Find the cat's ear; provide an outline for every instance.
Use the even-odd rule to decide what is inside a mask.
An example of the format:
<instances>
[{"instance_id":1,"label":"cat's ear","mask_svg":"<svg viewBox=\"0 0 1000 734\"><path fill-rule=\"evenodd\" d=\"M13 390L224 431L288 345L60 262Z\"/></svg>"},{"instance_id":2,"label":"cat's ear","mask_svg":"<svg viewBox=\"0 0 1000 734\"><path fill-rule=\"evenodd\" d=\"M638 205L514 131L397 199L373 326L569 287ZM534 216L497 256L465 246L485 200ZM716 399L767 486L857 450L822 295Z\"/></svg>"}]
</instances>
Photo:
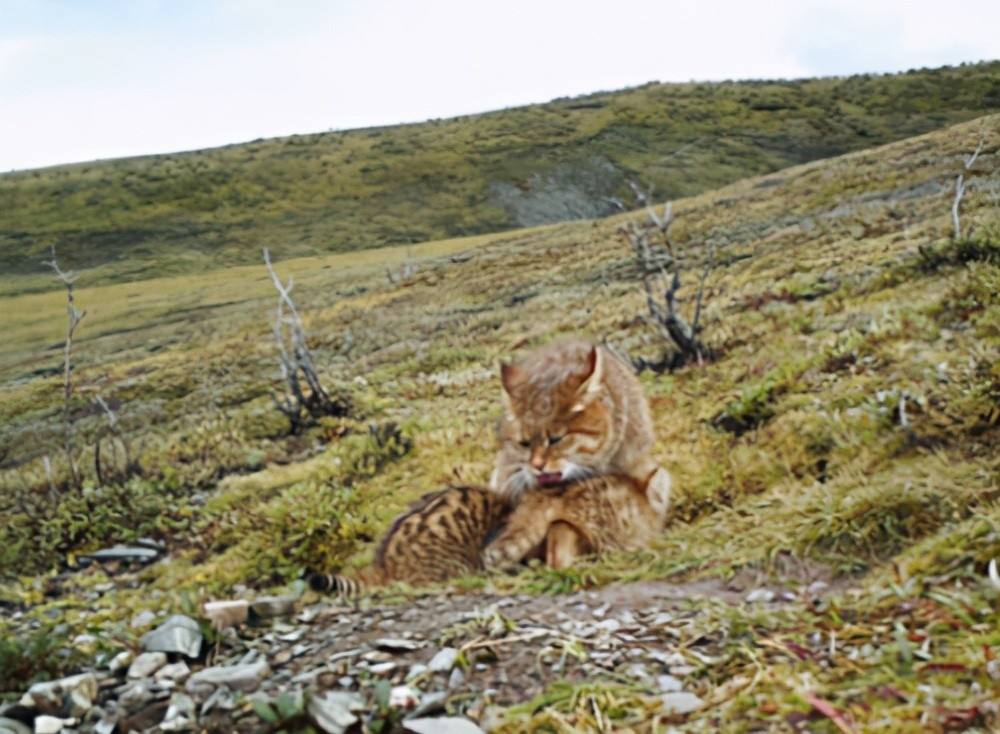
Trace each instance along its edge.
<instances>
[{"instance_id":1,"label":"cat's ear","mask_svg":"<svg viewBox=\"0 0 1000 734\"><path fill-rule=\"evenodd\" d=\"M504 391L507 395L511 395L513 391L519 383L523 381L523 369L516 364L510 363L500 363L500 371L501 381Z\"/></svg>"},{"instance_id":2,"label":"cat's ear","mask_svg":"<svg viewBox=\"0 0 1000 734\"><path fill-rule=\"evenodd\" d=\"M581 397L594 393L599 389L603 379L604 361L601 350L596 346L592 346L585 360L584 378L578 392Z\"/></svg>"}]
</instances>

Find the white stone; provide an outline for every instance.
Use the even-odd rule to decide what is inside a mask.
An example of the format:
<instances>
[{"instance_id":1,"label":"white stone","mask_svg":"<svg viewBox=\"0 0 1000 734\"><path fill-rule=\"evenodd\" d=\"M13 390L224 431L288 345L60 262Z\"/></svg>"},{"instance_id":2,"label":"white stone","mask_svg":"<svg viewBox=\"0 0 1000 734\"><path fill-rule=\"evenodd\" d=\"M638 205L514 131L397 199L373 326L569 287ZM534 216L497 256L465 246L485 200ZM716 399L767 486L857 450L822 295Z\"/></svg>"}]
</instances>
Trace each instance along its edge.
<instances>
[{"instance_id":1,"label":"white stone","mask_svg":"<svg viewBox=\"0 0 1000 734\"><path fill-rule=\"evenodd\" d=\"M702 707L705 703L697 696L688 692L679 691L664 694L661 698L661 702L666 712L677 714L686 714L694 711Z\"/></svg>"},{"instance_id":2,"label":"white stone","mask_svg":"<svg viewBox=\"0 0 1000 734\"><path fill-rule=\"evenodd\" d=\"M197 672L188 679L186 686L188 692L195 695L207 695L213 692L217 686L224 685L235 691L252 692L258 687L260 683L271 671L265 659L257 662L244 665L222 666L217 666L204 669Z\"/></svg>"},{"instance_id":3,"label":"white stone","mask_svg":"<svg viewBox=\"0 0 1000 734\"><path fill-rule=\"evenodd\" d=\"M131 679L136 679L147 678L164 666L167 662L167 657L165 653L161 652L146 652L137 656L130 665L128 670L127 677Z\"/></svg>"},{"instance_id":4,"label":"white stone","mask_svg":"<svg viewBox=\"0 0 1000 734\"><path fill-rule=\"evenodd\" d=\"M462 717L427 717L429 718L409 719L402 723L404 729L414 734L484 734L482 729L470 720Z\"/></svg>"},{"instance_id":5,"label":"white stone","mask_svg":"<svg viewBox=\"0 0 1000 734\"><path fill-rule=\"evenodd\" d=\"M434 672L448 672L453 668L458 655L458 650L450 647L445 647L440 650L431 660L428 664L428 669Z\"/></svg>"}]
</instances>

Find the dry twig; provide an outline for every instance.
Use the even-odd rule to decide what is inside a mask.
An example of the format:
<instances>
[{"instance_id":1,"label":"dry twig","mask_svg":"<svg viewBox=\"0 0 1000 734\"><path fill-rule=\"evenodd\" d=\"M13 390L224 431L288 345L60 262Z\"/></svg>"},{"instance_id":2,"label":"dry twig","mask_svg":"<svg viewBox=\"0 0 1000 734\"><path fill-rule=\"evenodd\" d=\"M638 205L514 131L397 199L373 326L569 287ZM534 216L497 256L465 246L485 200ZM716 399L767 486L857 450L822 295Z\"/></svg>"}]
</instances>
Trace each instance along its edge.
<instances>
[{"instance_id":1,"label":"dry twig","mask_svg":"<svg viewBox=\"0 0 1000 734\"><path fill-rule=\"evenodd\" d=\"M650 196L641 192L637 185L630 182L638 200L645 205L649 221L644 227L632 221L618 232L631 245L641 275L649 316L664 338L678 348L675 365L693 361L700 365L712 357L712 352L700 339L702 305L707 276L715 264L716 250L714 244L710 245L707 259L699 281L692 322L688 323L678 308L677 295L682 285L681 277L682 269L669 232L674 219L671 201L665 204L661 215L649 203ZM653 231L658 232L663 249L654 250L649 237ZM662 298L658 295L662 288Z\"/></svg>"},{"instance_id":2,"label":"dry twig","mask_svg":"<svg viewBox=\"0 0 1000 734\"><path fill-rule=\"evenodd\" d=\"M272 395L277 408L289 419L293 434L313 423L316 418L325 415L345 415L348 407L345 400L332 397L322 385L317 373L312 355L307 345L305 331L299 314L290 294L295 284L290 276L287 284L283 284L273 268L268 248L263 248L263 255L266 266L278 294L273 331L278 349L282 376L288 387L288 393L282 396Z\"/></svg>"},{"instance_id":3,"label":"dry twig","mask_svg":"<svg viewBox=\"0 0 1000 734\"><path fill-rule=\"evenodd\" d=\"M982 150L985 142L981 140L973 153L964 160L962 170L956 178L955 191L951 212L953 227L953 238L956 242L961 239L962 233L960 218L960 207L962 199L967 189L967 185L965 181L965 176L974 164Z\"/></svg>"},{"instance_id":4,"label":"dry twig","mask_svg":"<svg viewBox=\"0 0 1000 734\"><path fill-rule=\"evenodd\" d=\"M71 405L73 392L72 371L72 348L75 331L87 313L76 308L73 290L76 274L62 270L58 264L54 245L51 249L52 259L42 263L52 268L58 278L67 289L67 308L68 320L67 333L64 345L63 416L64 450L66 454L72 487L79 489L82 485L82 479L76 463L74 439L74 429Z\"/></svg>"}]
</instances>

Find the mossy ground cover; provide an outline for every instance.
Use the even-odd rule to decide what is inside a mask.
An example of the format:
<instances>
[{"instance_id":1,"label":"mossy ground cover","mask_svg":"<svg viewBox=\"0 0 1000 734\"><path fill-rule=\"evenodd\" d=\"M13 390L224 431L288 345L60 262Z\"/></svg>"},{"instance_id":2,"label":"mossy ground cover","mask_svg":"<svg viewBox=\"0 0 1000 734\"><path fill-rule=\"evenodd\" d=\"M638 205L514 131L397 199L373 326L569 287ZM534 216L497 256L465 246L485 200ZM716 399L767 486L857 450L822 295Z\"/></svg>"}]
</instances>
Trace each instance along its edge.
<instances>
[{"instance_id":1,"label":"mossy ground cover","mask_svg":"<svg viewBox=\"0 0 1000 734\"><path fill-rule=\"evenodd\" d=\"M816 695L861 729L903 730L996 723L996 656L1000 654L997 595L984 578L988 561L1000 555L1000 462L996 449L1000 416L1000 268L995 257L1000 229L1000 118L992 116L846 157L807 164L676 202L675 241L692 267L681 295L687 309L710 243L720 264L708 275L703 333L719 359L664 374L643 373L658 431L657 455L676 477L673 524L651 550L582 563L566 573L534 568L515 576L465 579L460 586L545 593L628 580L727 578L738 572L783 573L796 564L818 564L859 589L816 609L800 603L773 612L706 603L683 646L713 648L694 678L711 707L686 723L697 730L808 726L831 731L838 725L809 698ZM60 446L59 340L65 313L57 295L30 294L4 299L11 326L3 350L0 561L7 579L2 600L44 626L56 614L66 636L93 628L108 637L130 639L126 619L139 608L184 609L239 585L266 588L292 583L306 566L347 569L367 562L377 536L411 499L449 483L487 480L498 413L496 362L520 348L570 333L607 341L622 352L657 362L665 346L639 318L645 306L625 244L615 235L622 218L561 224L393 252L420 265L406 282L389 282L383 263L368 253L278 262L278 272L296 274L296 297L324 380L351 396L352 413L291 437L269 394L281 386L269 321L274 299L262 265L214 271L190 277L91 287L83 275L77 302L89 311L76 342L78 392L72 408L84 467L105 420L91 402L98 394L115 407L143 471L126 483L99 486L90 470L83 491L65 488ZM644 692L597 680L592 687L551 690L546 711L530 706L509 713L511 730L560 731L565 722L589 730L617 721L641 731L661 725ZM151 566L134 579L137 587L94 593L108 579L101 570L55 575L87 548L144 535L159 538L171 549L171 562ZM986 141L962 207L969 240L949 242L952 176L981 137Z\"/></svg>"},{"instance_id":2,"label":"mossy ground cover","mask_svg":"<svg viewBox=\"0 0 1000 734\"><path fill-rule=\"evenodd\" d=\"M144 278L198 273L224 265L257 264L261 247L300 257L419 242L615 213L614 199L628 201L630 178L655 191L659 199L690 196L745 178L923 133L1000 110L1000 63L994 62L896 74L765 82L658 84L484 114L420 124L292 136L201 151L72 165L0 175L0 271L17 276L0 278L0 295L50 289L42 262L52 244L59 247L66 267L89 272L90 283L129 282ZM838 198L842 192L825 191L824 196Z\"/></svg>"}]
</instances>

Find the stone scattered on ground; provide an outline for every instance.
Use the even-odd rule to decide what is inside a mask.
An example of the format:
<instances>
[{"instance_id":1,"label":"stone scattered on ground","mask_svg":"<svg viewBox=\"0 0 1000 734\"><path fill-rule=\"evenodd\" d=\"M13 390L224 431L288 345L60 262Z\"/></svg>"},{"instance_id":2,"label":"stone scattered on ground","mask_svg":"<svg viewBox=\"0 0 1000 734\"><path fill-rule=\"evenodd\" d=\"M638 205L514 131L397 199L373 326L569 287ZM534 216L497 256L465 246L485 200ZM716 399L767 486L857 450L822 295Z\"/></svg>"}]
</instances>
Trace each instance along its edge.
<instances>
[{"instance_id":1,"label":"stone scattered on ground","mask_svg":"<svg viewBox=\"0 0 1000 734\"><path fill-rule=\"evenodd\" d=\"M298 597L271 597L230 607L247 609L258 603L262 612L255 625L231 626L207 649L197 620L176 614L142 636L139 655L127 650L101 657L94 671L32 686L17 707L0 710L0 734L20 734L38 727L54 733L67 729L82 732L274 731L287 716L309 721L318 731L343 734L392 710L405 731L463 734L489 730L502 720L502 708L531 699L555 681L616 680L644 688L666 717L681 718L707 705L711 684L693 674L711 659L722 639L706 635L696 650L676 642L698 613L690 604L691 596L713 589L647 581L557 597L507 596L484 594L422 596L395 607L369 602L350 607L324 597L297 610ZM764 601L752 594L715 590L714 598L733 603ZM767 601L782 603L784 596L777 595Z\"/></svg>"},{"instance_id":2,"label":"stone scattered on ground","mask_svg":"<svg viewBox=\"0 0 1000 734\"><path fill-rule=\"evenodd\" d=\"M182 615L174 615L154 629L142 636L141 643L144 649L149 652L178 653L193 659L198 657L200 653L203 639L201 630L197 622L189 617Z\"/></svg>"}]
</instances>

